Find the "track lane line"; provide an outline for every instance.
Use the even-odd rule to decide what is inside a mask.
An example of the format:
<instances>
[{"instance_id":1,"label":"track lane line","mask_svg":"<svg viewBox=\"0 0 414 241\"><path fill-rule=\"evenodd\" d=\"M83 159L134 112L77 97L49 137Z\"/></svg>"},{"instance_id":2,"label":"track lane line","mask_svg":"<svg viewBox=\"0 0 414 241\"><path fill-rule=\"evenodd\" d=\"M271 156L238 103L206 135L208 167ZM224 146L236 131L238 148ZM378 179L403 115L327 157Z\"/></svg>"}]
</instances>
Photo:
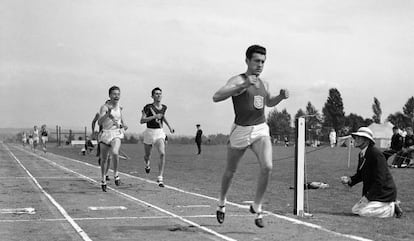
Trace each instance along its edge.
<instances>
[{"instance_id":1,"label":"track lane line","mask_svg":"<svg viewBox=\"0 0 414 241\"><path fill-rule=\"evenodd\" d=\"M221 234L211 229L210 229L176 214L152 204L134 197L130 195L108 186L107 189L108 189L127 199L134 201L152 208L158 210L158 211L180 220L183 222L193 226L205 232L222 239L228 241L237 241L237 240L227 236ZM15 147L25 152L43 160L51 164L64 170L72 173L84 179L90 181L88 182L99 184L99 182L89 177L58 164L55 162L44 157L17 147ZM61 156L55 155L59 157ZM11 151L10 152L12 155ZM82 163L84 162L79 162Z\"/></svg>"},{"instance_id":2,"label":"track lane line","mask_svg":"<svg viewBox=\"0 0 414 241\"><path fill-rule=\"evenodd\" d=\"M330 230L319 225L302 221L297 219L277 214L264 210L263 212L268 215L296 224L323 231L332 234L336 236L348 238L353 240L362 241L372 241L374 240L354 235L349 234L345 234ZM218 199L216 198L201 194L183 190L178 188L167 185L165 185L165 189L166 188L179 192L207 199L212 200L218 201ZM95 168L100 170L100 167L81 161L63 156L52 153L55 156L68 160ZM154 181L150 180L136 176L131 175L126 173L118 172L125 176L137 179L141 181L153 184L158 184ZM226 203L233 206L243 209L248 209L250 205L244 205L228 201ZM24 151L33 155L35 155L25 150ZM21 147L16 147L19 148Z\"/></svg>"},{"instance_id":3,"label":"track lane line","mask_svg":"<svg viewBox=\"0 0 414 241\"><path fill-rule=\"evenodd\" d=\"M27 174L39 189L49 200L58 210L64 217L72 226L75 230L81 237L83 240L88 241L93 241L89 237L84 231L73 219L66 211L50 194L46 192L36 179L25 167L13 153L9 148L2 143L0 144L4 145L10 156L14 158L15 160L20 166Z\"/></svg>"}]
</instances>

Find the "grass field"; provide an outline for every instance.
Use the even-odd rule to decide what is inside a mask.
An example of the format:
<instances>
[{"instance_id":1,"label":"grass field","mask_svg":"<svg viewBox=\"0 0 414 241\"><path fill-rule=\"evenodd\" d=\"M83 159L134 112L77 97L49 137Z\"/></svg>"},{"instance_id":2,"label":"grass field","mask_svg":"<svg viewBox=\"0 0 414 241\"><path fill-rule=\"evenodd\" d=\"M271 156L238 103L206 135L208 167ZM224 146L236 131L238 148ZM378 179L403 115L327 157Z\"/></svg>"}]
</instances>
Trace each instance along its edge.
<instances>
[{"instance_id":1,"label":"grass field","mask_svg":"<svg viewBox=\"0 0 414 241\"><path fill-rule=\"evenodd\" d=\"M305 193L305 208L308 207L308 212L314 215L310 218L299 218L308 222L320 225L330 230L342 233L355 235L375 240L414 240L414 215L413 211L414 203L413 197L414 169L390 169L398 188L398 198L402 203L404 214L403 218L399 219L394 218L382 219L362 218L351 214L350 210L353 205L361 196L362 183L350 189L340 184L339 177L343 175L352 175L356 168L357 149L353 149L351 155L351 167L347 168L347 148L331 148L318 148L308 148L306 157L307 181L321 181L330 184L329 189L309 190ZM216 197L219 190L221 176L225 165L226 146L203 146L203 152L201 156L195 155L196 147L192 145L168 145L166 170L164 178L167 185L175 186L185 190ZM277 214L293 217L293 190L289 188L294 185L294 147L287 147L274 146L273 159L274 167L271 180L265 200L264 209ZM258 170L258 165L252 152L247 151L239 166L228 195L228 200L238 203L253 200ZM120 171L133 175L148 178L155 180L157 175L157 155L155 151L152 157L152 170L149 176L144 173L143 146L138 144L128 144L122 146L122 150L129 156L130 160L121 160ZM50 147L51 152L97 165L97 158L93 155L79 156L79 148L61 147L62 148Z\"/></svg>"}]
</instances>

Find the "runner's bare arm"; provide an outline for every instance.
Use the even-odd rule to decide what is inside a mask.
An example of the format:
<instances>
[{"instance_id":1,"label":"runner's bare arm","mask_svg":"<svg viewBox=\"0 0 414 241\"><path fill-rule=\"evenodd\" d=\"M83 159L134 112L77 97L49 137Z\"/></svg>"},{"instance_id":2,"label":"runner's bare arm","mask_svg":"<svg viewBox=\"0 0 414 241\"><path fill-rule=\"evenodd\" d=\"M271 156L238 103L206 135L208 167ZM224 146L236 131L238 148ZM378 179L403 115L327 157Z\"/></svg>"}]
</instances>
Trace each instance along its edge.
<instances>
[{"instance_id":1,"label":"runner's bare arm","mask_svg":"<svg viewBox=\"0 0 414 241\"><path fill-rule=\"evenodd\" d=\"M230 97L233 96L241 94L244 90L252 84L248 79L244 79L239 75L238 75L229 79L227 83L216 92L213 97L213 101L215 102L219 102L225 100Z\"/></svg>"},{"instance_id":2,"label":"runner's bare arm","mask_svg":"<svg viewBox=\"0 0 414 241\"><path fill-rule=\"evenodd\" d=\"M98 114L97 112L93 120L92 121L92 133L95 132L95 127L96 123L98 120L100 116L99 112Z\"/></svg>"},{"instance_id":3,"label":"runner's bare arm","mask_svg":"<svg viewBox=\"0 0 414 241\"><path fill-rule=\"evenodd\" d=\"M170 125L166 118L165 119L165 115L163 120L164 122L168 127L171 133L174 133L175 131Z\"/></svg>"},{"instance_id":4,"label":"runner's bare arm","mask_svg":"<svg viewBox=\"0 0 414 241\"><path fill-rule=\"evenodd\" d=\"M125 123L122 113L121 114L121 123L122 127L125 131L129 128L128 127Z\"/></svg>"},{"instance_id":5,"label":"runner's bare arm","mask_svg":"<svg viewBox=\"0 0 414 241\"><path fill-rule=\"evenodd\" d=\"M140 124L143 124L155 119L160 119L162 118L162 114L159 114L147 117L146 113L143 110L142 112L142 116L140 120Z\"/></svg>"},{"instance_id":6,"label":"runner's bare arm","mask_svg":"<svg viewBox=\"0 0 414 241\"><path fill-rule=\"evenodd\" d=\"M98 125L102 125L105 119L107 118L111 118L113 116L109 113L111 112L111 108L110 110L107 105L102 105L104 106L101 106L99 113Z\"/></svg>"},{"instance_id":7,"label":"runner's bare arm","mask_svg":"<svg viewBox=\"0 0 414 241\"><path fill-rule=\"evenodd\" d=\"M264 81L263 81L267 93L266 102L266 106L269 107L273 107L280 103L283 100L288 98L289 97L289 93L287 89L281 89L279 95L275 96L270 94L268 82Z\"/></svg>"}]
</instances>

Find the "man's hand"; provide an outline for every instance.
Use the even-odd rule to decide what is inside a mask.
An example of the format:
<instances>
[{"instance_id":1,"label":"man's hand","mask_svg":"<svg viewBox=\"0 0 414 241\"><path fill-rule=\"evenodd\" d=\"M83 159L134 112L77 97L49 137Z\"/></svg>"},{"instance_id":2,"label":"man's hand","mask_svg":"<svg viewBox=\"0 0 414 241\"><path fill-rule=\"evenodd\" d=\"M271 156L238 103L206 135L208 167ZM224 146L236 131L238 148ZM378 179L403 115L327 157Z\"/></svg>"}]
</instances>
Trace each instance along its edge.
<instances>
[{"instance_id":1,"label":"man's hand","mask_svg":"<svg viewBox=\"0 0 414 241\"><path fill-rule=\"evenodd\" d=\"M342 176L341 179L341 183L345 185L348 185L351 181L351 179L350 178L346 176Z\"/></svg>"},{"instance_id":2,"label":"man's hand","mask_svg":"<svg viewBox=\"0 0 414 241\"><path fill-rule=\"evenodd\" d=\"M256 83L257 83L258 79L258 77L254 75L249 75L240 86L241 87L244 89L245 88L247 88Z\"/></svg>"},{"instance_id":3,"label":"man's hand","mask_svg":"<svg viewBox=\"0 0 414 241\"><path fill-rule=\"evenodd\" d=\"M283 99L285 99L289 98L289 91L286 89L281 89L280 92L280 97L281 95Z\"/></svg>"},{"instance_id":4,"label":"man's hand","mask_svg":"<svg viewBox=\"0 0 414 241\"><path fill-rule=\"evenodd\" d=\"M159 120L163 118L163 114L158 114L154 115L155 117L155 119Z\"/></svg>"}]
</instances>

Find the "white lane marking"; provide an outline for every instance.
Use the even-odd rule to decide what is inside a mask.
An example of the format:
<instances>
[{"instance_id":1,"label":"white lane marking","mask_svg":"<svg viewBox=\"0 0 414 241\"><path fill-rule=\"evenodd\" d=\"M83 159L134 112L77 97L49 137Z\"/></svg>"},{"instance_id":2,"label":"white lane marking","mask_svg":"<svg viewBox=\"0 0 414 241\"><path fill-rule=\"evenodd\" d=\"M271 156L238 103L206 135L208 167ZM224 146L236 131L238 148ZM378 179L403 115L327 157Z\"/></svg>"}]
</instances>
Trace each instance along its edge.
<instances>
[{"instance_id":1,"label":"white lane marking","mask_svg":"<svg viewBox=\"0 0 414 241\"><path fill-rule=\"evenodd\" d=\"M83 221L104 220L120 220L141 219L175 219L175 217L163 215L159 215L161 216L146 216L138 217L134 216L128 217L103 217L99 218L99 217L77 218L72 218L76 221ZM0 220L0 223L29 222L49 222L62 221L66 221L66 219L7 219L3 220ZM184 216L181 217L185 218L214 218L217 216L215 215L188 215ZM252 214L243 214L245 215L239 214L241 215L235 214L226 214L226 216L231 217L250 217L255 216Z\"/></svg>"},{"instance_id":2,"label":"white lane marking","mask_svg":"<svg viewBox=\"0 0 414 241\"><path fill-rule=\"evenodd\" d=\"M0 214L34 214L36 213L34 208L30 207L28 208L18 208L4 209L0 209Z\"/></svg>"},{"instance_id":3,"label":"white lane marking","mask_svg":"<svg viewBox=\"0 0 414 241\"><path fill-rule=\"evenodd\" d=\"M252 204L253 204L254 201L244 201L241 203Z\"/></svg>"},{"instance_id":4,"label":"white lane marking","mask_svg":"<svg viewBox=\"0 0 414 241\"><path fill-rule=\"evenodd\" d=\"M88 241L93 241L89 237L79 225L71 218L63 207L48 193L47 193L34 177L24 166L19 160L11 151L6 145L6 149L21 167L31 178L31 179L39 189L49 200L59 211L64 217L72 226L75 230L82 238L83 240ZM3 142L2 145L4 145Z\"/></svg>"},{"instance_id":5,"label":"white lane marking","mask_svg":"<svg viewBox=\"0 0 414 241\"><path fill-rule=\"evenodd\" d=\"M178 205L175 207L182 208L209 208L212 206L208 205Z\"/></svg>"},{"instance_id":6,"label":"white lane marking","mask_svg":"<svg viewBox=\"0 0 414 241\"><path fill-rule=\"evenodd\" d=\"M48 177L37 177L35 176L36 179L81 179L78 177L61 177L55 176L57 177L52 176ZM30 177L0 177L0 179L30 179ZM101 178L96 176L97 177L92 177L95 178Z\"/></svg>"},{"instance_id":7,"label":"white lane marking","mask_svg":"<svg viewBox=\"0 0 414 241\"><path fill-rule=\"evenodd\" d=\"M103 206L99 207L88 207L88 209L92 211L107 210L127 210L127 208L123 206Z\"/></svg>"},{"instance_id":8,"label":"white lane marking","mask_svg":"<svg viewBox=\"0 0 414 241\"><path fill-rule=\"evenodd\" d=\"M107 189L111 190L121 196L147 206L150 207L175 218L204 231L222 239L228 241L236 241L236 240L230 237L221 234L213 230L200 225L200 224L194 222L184 218L169 211L161 208L152 204L139 199L110 187L107 187ZM70 169L60 165L55 162L44 157L39 155L34 154L33 155L48 162L53 165L58 167L62 169L75 174L87 180L92 183L99 183L99 182L91 178ZM18 147L17 148L27 153L31 153L25 150Z\"/></svg>"},{"instance_id":9,"label":"white lane marking","mask_svg":"<svg viewBox=\"0 0 414 241\"><path fill-rule=\"evenodd\" d=\"M335 231L330 230L319 225L302 221L297 219L277 214L267 211L263 211L264 213L269 215L292 223L301 225L319 230L338 236L360 241L373 241L373 240L353 235L340 233ZM164 187L183 193L211 200L219 201L217 200L219 199L208 196L188 191L183 190L178 188L167 185ZM57 157L61 157L61 158L92 167L99 169L100 167L84 162L63 156L57 155L58 154L49 153ZM119 173L129 177L137 179L141 181L149 183L156 184L156 182L136 176L133 176L126 173L119 172ZM226 203L233 206L243 209L248 209L250 205L243 205L228 201Z\"/></svg>"}]
</instances>

